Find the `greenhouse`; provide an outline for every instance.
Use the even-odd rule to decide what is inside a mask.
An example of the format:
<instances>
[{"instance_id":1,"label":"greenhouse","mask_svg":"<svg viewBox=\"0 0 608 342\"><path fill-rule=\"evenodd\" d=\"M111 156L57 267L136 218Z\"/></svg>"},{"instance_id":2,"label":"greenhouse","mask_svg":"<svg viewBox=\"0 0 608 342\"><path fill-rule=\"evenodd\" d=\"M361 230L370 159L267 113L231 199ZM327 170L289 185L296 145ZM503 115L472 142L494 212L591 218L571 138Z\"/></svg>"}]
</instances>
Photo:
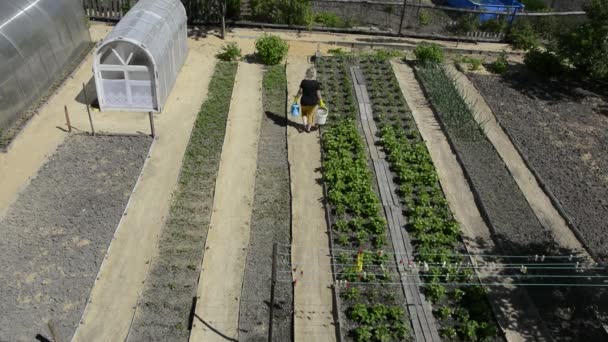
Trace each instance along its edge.
<instances>
[{"instance_id":1,"label":"greenhouse","mask_svg":"<svg viewBox=\"0 0 608 342\"><path fill-rule=\"evenodd\" d=\"M139 0L98 47L95 53L94 69L98 100L101 110L132 111L146 111L161 112L187 56L187 18L185 9L180 0Z\"/></svg>"},{"instance_id":2,"label":"greenhouse","mask_svg":"<svg viewBox=\"0 0 608 342\"><path fill-rule=\"evenodd\" d=\"M77 0L1 0L0 5L0 130L14 122L21 113L29 108L42 96L48 93L50 86L68 71L68 66L90 46L91 40L81 2Z\"/></svg>"}]
</instances>

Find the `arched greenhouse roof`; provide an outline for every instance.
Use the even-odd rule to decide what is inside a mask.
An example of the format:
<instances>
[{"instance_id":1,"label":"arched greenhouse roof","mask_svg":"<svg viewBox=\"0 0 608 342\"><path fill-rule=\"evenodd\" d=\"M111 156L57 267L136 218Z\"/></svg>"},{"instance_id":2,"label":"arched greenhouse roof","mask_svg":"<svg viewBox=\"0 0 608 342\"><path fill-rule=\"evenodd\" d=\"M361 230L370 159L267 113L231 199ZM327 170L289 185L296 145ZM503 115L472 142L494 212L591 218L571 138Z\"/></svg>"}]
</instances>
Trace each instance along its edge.
<instances>
[{"instance_id":1,"label":"arched greenhouse roof","mask_svg":"<svg viewBox=\"0 0 608 342\"><path fill-rule=\"evenodd\" d=\"M64 73L75 57L79 56L91 41L84 11L80 0L0 0L0 128L9 124L23 111L29 107L41 96L48 92L49 87Z\"/></svg>"},{"instance_id":2,"label":"arched greenhouse roof","mask_svg":"<svg viewBox=\"0 0 608 342\"><path fill-rule=\"evenodd\" d=\"M97 48L95 62L95 72L98 95L113 93L115 106L106 106L106 109L121 109L150 110L161 111L187 55L187 17L185 9L180 0L139 0L120 21L112 31ZM100 89L104 84L102 72L104 68L109 71L110 65L114 65L112 71L119 71L117 66L122 66L125 72L135 72L137 65L148 65L153 75L152 94L153 98L152 109L140 101L138 106L134 106L130 98L125 98L118 93L124 88L112 79L114 75L105 82L110 92ZM101 107L103 101L111 99L101 97L100 102ZM146 59L140 56L146 54ZM113 80L115 87L111 84Z\"/></svg>"}]
</instances>

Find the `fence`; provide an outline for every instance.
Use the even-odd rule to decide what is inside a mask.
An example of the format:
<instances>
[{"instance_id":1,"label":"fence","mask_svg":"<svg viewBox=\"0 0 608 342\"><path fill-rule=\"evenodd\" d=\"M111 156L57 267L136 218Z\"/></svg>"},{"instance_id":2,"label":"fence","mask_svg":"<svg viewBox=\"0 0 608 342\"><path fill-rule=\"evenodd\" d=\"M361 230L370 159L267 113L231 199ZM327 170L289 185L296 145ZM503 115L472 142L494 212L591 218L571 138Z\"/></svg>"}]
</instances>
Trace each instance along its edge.
<instances>
[{"instance_id":1,"label":"fence","mask_svg":"<svg viewBox=\"0 0 608 342\"><path fill-rule=\"evenodd\" d=\"M428 1L414 0L397 1L391 0L310 0L313 13L328 15L338 19L338 26L345 28L355 28L404 35L418 35L442 38L465 38L483 41L501 41L514 24L529 22L537 31L548 35L580 24L586 20L586 12L528 13L516 13L494 12L464 9L428 4ZM119 20L137 0L82 0L86 12L91 19L112 20ZM182 0L188 13L189 24L217 24L220 19L217 9L219 0ZM228 0L233 9L229 6L229 18L239 19L237 0ZM249 0L240 0L240 6L250 11ZM493 19L483 21L479 20L480 15L488 16ZM319 23L312 23L312 26L323 26Z\"/></svg>"}]
</instances>

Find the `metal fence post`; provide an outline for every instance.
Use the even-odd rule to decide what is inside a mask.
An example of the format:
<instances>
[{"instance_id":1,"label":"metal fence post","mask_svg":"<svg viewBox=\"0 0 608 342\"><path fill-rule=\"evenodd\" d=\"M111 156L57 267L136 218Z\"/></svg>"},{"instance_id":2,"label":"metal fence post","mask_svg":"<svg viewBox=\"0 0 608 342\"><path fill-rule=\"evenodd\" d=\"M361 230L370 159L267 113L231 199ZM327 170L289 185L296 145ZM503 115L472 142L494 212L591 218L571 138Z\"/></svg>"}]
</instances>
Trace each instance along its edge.
<instances>
[{"instance_id":1,"label":"metal fence post","mask_svg":"<svg viewBox=\"0 0 608 342\"><path fill-rule=\"evenodd\" d=\"M402 33L402 29L404 18L405 13L406 9L407 0L404 0L403 5L400 21L399 29L398 34L401 35Z\"/></svg>"},{"instance_id":2,"label":"metal fence post","mask_svg":"<svg viewBox=\"0 0 608 342\"><path fill-rule=\"evenodd\" d=\"M268 337L268 342L272 342L273 338L273 321L275 301L275 288L277 279L278 245L276 242L273 245L272 268L271 289L270 308L269 312L270 312L269 322Z\"/></svg>"}]
</instances>

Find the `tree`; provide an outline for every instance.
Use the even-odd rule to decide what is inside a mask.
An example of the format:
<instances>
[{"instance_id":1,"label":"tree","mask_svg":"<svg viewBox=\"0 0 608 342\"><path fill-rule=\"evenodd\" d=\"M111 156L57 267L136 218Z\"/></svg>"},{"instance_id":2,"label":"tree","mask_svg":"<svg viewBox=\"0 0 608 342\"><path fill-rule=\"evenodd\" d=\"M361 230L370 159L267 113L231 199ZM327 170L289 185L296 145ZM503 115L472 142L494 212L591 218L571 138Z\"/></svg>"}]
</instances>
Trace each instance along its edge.
<instances>
[{"instance_id":1,"label":"tree","mask_svg":"<svg viewBox=\"0 0 608 342\"><path fill-rule=\"evenodd\" d=\"M608 80L608 0L592 0L590 7L586 8L587 15L589 19L588 22L568 32L558 35L557 40L556 53L574 67L583 76L599 80Z\"/></svg>"}]
</instances>

